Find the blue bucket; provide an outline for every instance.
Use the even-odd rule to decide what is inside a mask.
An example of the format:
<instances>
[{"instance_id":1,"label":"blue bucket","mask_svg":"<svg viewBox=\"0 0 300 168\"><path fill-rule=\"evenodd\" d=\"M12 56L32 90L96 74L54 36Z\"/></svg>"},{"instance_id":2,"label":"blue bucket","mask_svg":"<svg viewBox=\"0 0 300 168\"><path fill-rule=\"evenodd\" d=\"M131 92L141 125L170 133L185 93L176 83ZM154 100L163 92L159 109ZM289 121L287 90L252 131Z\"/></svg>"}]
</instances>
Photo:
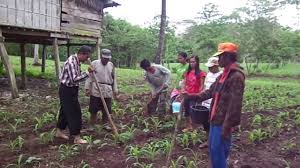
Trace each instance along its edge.
<instances>
[{"instance_id":1,"label":"blue bucket","mask_svg":"<svg viewBox=\"0 0 300 168\"><path fill-rule=\"evenodd\" d=\"M179 102L173 102L172 105L172 109L173 113L179 113L180 111L181 103Z\"/></svg>"}]
</instances>

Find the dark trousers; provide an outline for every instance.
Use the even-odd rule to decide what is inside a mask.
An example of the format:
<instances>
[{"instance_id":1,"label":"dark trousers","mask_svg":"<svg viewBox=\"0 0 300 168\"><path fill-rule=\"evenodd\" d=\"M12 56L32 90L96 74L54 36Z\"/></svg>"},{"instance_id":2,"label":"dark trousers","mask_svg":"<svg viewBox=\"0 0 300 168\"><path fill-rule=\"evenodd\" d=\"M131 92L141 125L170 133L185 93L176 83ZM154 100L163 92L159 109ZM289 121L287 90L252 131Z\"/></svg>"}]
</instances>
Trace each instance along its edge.
<instances>
[{"instance_id":1,"label":"dark trousers","mask_svg":"<svg viewBox=\"0 0 300 168\"><path fill-rule=\"evenodd\" d=\"M153 114L157 112L160 115L166 114L166 108L167 91L162 91L162 92L158 94L155 98L151 99L151 100L147 105L148 114Z\"/></svg>"},{"instance_id":2,"label":"dark trousers","mask_svg":"<svg viewBox=\"0 0 300 168\"><path fill-rule=\"evenodd\" d=\"M105 111L105 109L100 97L90 96L89 112L92 114L97 114L98 111L102 111L102 120L103 122L107 122L108 121L108 117ZM111 115L112 111L112 98L104 98L109 112Z\"/></svg>"},{"instance_id":3,"label":"dark trousers","mask_svg":"<svg viewBox=\"0 0 300 168\"><path fill-rule=\"evenodd\" d=\"M64 130L68 126L70 134L71 135L79 135L82 125L82 115L80 105L78 99L78 87L68 87L62 84L61 84L59 88L59 95L61 108L60 109L57 125L57 128Z\"/></svg>"}]
</instances>

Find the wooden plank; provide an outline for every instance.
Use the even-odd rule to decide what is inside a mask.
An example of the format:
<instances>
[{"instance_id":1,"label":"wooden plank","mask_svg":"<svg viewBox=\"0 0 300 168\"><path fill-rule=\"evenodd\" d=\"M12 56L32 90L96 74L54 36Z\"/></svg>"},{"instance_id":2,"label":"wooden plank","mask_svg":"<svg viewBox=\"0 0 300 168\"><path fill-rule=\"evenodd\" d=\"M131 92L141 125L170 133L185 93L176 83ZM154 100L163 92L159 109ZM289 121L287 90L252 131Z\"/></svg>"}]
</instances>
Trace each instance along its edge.
<instances>
[{"instance_id":1,"label":"wooden plank","mask_svg":"<svg viewBox=\"0 0 300 168\"><path fill-rule=\"evenodd\" d=\"M12 65L11 63L5 47L4 42L0 42L0 55L2 58L2 60L5 66L7 74L8 74L8 76L10 83L12 94L12 98L16 98L19 97L18 92L17 83L16 85L16 80ZM2 35L2 31L0 27L0 37L4 37Z\"/></svg>"},{"instance_id":2,"label":"wooden plank","mask_svg":"<svg viewBox=\"0 0 300 168\"><path fill-rule=\"evenodd\" d=\"M16 0L7 0L7 2L8 8L15 9L16 9Z\"/></svg>"},{"instance_id":3,"label":"wooden plank","mask_svg":"<svg viewBox=\"0 0 300 168\"><path fill-rule=\"evenodd\" d=\"M58 84L60 81L59 82L60 71L61 73L60 68L60 64L59 53L58 42L57 38L54 38L53 44L54 52L55 64L56 76L58 80Z\"/></svg>"},{"instance_id":4,"label":"wooden plank","mask_svg":"<svg viewBox=\"0 0 300 168\"><path fill-rule=\"evenodd\" d=\"M0 23L7 23L8 16L7 15L7 8L3 6L1 6L0 9Z\"/></svg>"},{"instance_id":5,"label":"wooden plank","mask_svg":"<svg viewBox=\"0 0 300 168\"><path fill-rule=\"evenodd\" d=\"M6 1L8 0L0 0L0 6L2 7L6 7L7 9L7 2Z\"/></svg>"},{"instance_id":6,"label":"wooden plank","mask_svg":"<svg viewBox=\"0 0 300 168\"><path fill-rule=\"evenodd\" d=\"M32 14L33 10L33 3L32 5L33 1L31 0L25 0L25 11L27 12L31 12Z\"/></svg>"},{"instance_id":7,"label":"wooden plank","mask_svg":"<svg viewBox=\"0 0 300 168\"><path fill-rule=\"evenodd\" d=\"M31 12L25 12L25 27L28 27L33 28L34 27L33 24L33 20L32 16L33 18L33 13Z\"/></svg>"},{"instance_id":8,"label":"wooden plank","mask_svg":"<svg viewBox=\"0 0 300 168\"><path fill-rule=\"evenodd\" d=\"M48 46L44 45L43 44L42 57L42 61L41 72L44 73L45 72L46 58L46 53L47 55L46 47Z\"/></svg>"},{"instance_id":9,"label":"wooden plank","mask_svg":"<svg viewBox=\"0 0 300 168\"><path fill-rule=\"evenodd\" d=\"M25 24L25 11L23 10L18 10L16 11L17 13L16 20L16 24L19 26L24 26Z\"/></svg>"},{"instance_id":10,"label":"wooden plank","mask_svg":"<svg viewBox=\"0 0 300 168\"><path fill-rule=\"evenodd\" d=\"M78 33L80 33L80 30L84 31L85 32L89 32L93 34L100 34L100 29L94 29L90 27L89 26L89 25L80 24L76 24L72 23L71 24L67 23L62 23L61 26L62 30L66 30L70 29L70 31L73 30L77 30L75 29L79 30L79 32L75 32Z\"/></svg>"},{"instance_id":11,"label":"wooden plank","mask_svg":"<svg viewBox=\"0 0 300 168\"><path fill-rule=\"evenodd\" d=\"M101 28L101 23L100 21L96 21L88 19L81 17L76 16L67 14L62 14L62 21L66 21L70 24L74 24L74 25L78 24L81 28L83 26L88 28L91 29L100 30Z\"/></svg>"},{"instance_id":12,"label":"wooden plank","mask_svg":"<svg viewBox=\"0 0 300 168\"><path fill-rule=\"evenodd\" d=\"M71 15L80 17L96 21L99 21L100 23L101 19L101 15L98 13L92 13L86 10L75 9L64 7L63 6L62 11L68 14L69 15Z\"/></svg>"},{"instance_id":13,"label":"wooden plank","mask_svg":"<svg viewBox=\"0 0 300 168\"><path fill-rule=\"evenodd\" d=\"M88 13L93 13L95 14L100 12L91 8L87 8L76 5L74 0L63 0L62 3L62 8L67 8L77 10L90 12Z\"/></svg>"},{"instance_id":14,"label":"wooden plank","mask_svg":"<svg viewBox=\"0 0 300 168\"><path fill-rule=\"evenodd\" d=\"M16 21L17 25L21 26L25 26L25 0L16 0L16 7L17 11L15 12L17 12Z\"/></svg>"},{"instance_id":15,"label":"wooden plank","mask_svg":"<svg viewBox=\"0 0 300 168\"><path fill-rule=\"evenodd\" d=\"M25 44L23 43L20 44L21 58L21 87L22 89L26 89L26 57L25 52L26 54L25 48Z\"/></svg>"},{"instance_id":16,"label":"wooden plank","mask_svg":"<svg viewBox=\"0 0 300 168\"><path fill-rule=\"evenodd\" d=\"M46 0L40 0L40 5L39 10L40 8L39 13L41 14L46 15L46 11L47 5Z\"/></svg>"},{"instance_id":17,"label":"wooden plank","mask_svg":"<svg viewBox=\"0 0 300 168\"><path fill-rule=\"evenodd\" d=\"M39 14L33 13L33 19L32 17L33 22L33 26L34 28L38 28L39 30L40 26L39 19Z\"/></svg>"},{"instance_id":18,"label":"wooden plank","mask_svg":"<svg viewBox=\"0 0 300 168\"><path fill-rule=\"evenodd\" d=\"M41 1L37 0L33 0L32 4L33 2L33 11L34 13L39 14L40 12L40 6L39 8L40 4L39 2Z\"/></svg>"},{"instance_id":19,"label":"wooden plank","mask_svg":"<svg viewBox=\"0 0 300 168\"><path fill-rule=\"evenodd\" d=\"M64 27L62 26L61 28L62 32L66 32L71 34L72 35L78 35L83 36L96 37L94 38L100 37L100 32L94 32L80 29L69 27Z\"/></svg>"},{"instance_id":20,"label":"wooden plank","mask_svg":"<svg viewBox=\"0 0 300 168\"><path fill-rule=\"evenodd\" d=\"M11 25L15 25L16 23L16 9L8 9L8 24Z\"/></svg>"},{"instance_id":21,"label":"wooden plank","mask_svg":"<svg viewBox=\"0 0 300 168\"><path fill-rule=\"evenodd\" d=\"M38 28L45 29L46 29L46 16L44 15L39 15L39 19L40 27Z\"/></svg>"}]
</instances>

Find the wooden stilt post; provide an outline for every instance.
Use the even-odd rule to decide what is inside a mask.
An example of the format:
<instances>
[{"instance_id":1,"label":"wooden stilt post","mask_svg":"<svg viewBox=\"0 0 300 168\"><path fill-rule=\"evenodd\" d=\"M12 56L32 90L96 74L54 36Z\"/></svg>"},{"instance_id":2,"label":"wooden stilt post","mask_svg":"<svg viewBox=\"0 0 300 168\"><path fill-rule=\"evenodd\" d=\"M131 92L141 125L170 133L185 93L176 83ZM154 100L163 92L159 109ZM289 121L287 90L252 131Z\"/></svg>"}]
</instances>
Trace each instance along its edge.
<instances>
[{"instance_id":1,"label":"wooden stilt post","mask_svg":"<svg viewBox=\"0 0 300 168\"><path fill-rule=\"evenodd\" d=\"M102 43L102 39L100 38L97 39L96 48L96 53L99 60L101 55L100 47L101 43Z\"/></svg>"},{"instance_id":2,"label":"wooden stilt post","mask_svg":"<svg viewBox=\"0 0 300 168\"><path fill-rule=\"evenodd\" d=\"M12 96L12 98L17 98L19 97L18 93L18 89L17 87L15 75L8 55L4 44L4 37L2 35L2 31L0 27L0 55L5 66L11 86Z\"/></svg>"},{"instance_id":3,"label":"wooden stilt post","mask_svg":"<svg viewBox=\"0 0 300 168\"><path fill-rule=\"evenodd\" d=\"M22 89L26 89L26 54L25 47L25 43L21 43L20 45L21 57L21 87Z\"/></svg>"},{"instance_id":4,"label":"wooden stilt post","mask_svg":"<svg viewBox=\"0 0 300 168\"><path fill-rule=\"evenodd\" d=\"M42 56L42 61L41 72L44 73L45 73L46 58L46 53L47 55L46 49L46 45L43 45Z\"/></svg>"},{"instance_id":5,"label":"wooden stilt post","mask_svg":"<svg viewBox=\"0 0 300 168\"><path fill-rule=\"evenodd\" d=\"M53 46L54 50L55 66L56 72L56 76L58 80L59 83L60 68L60 64L59 53L58 42L57 38L54 38Z\"/></svg>"}]
</instances>

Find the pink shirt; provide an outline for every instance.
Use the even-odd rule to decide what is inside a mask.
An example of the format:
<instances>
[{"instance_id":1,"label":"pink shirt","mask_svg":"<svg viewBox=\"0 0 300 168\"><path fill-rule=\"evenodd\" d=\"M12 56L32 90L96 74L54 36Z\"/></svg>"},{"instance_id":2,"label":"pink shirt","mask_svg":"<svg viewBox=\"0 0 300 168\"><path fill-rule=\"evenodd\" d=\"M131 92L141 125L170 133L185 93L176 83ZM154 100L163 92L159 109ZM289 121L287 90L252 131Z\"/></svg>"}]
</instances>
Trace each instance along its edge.
<instances>
[{"instance_id":1,"label":"pink shirt","mask_svg":"<svg viewBox=\"0 0 300 168\"><path fill-rule=\"evenodd\" d=\"M201 83L201 79L205 79L206 73L204 71L200 71L200 74L196 76L194 70L190 71L190 73L186 73L185 76L185 84L184 89L187 93L191 94L195 93L199 93L200 92L200 88L204 88L203 87Z\"/></svg>"}]
</instances>

